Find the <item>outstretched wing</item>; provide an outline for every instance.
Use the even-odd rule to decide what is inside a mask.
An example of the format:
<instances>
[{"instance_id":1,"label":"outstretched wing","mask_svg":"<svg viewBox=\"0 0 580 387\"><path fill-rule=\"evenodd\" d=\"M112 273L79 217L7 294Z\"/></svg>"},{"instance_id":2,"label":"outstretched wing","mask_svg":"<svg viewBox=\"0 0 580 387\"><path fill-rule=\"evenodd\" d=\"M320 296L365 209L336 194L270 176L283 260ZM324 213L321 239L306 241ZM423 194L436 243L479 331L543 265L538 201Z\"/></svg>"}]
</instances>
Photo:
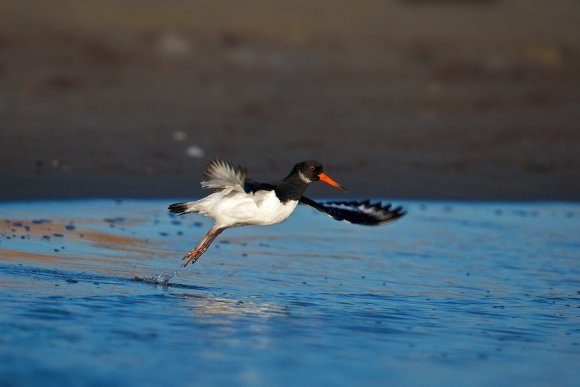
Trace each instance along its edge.
<instances>
[{"instance_id":1,"label":"outstretched wing","mask_svg":"<svg viewBox=\"0 0 580 387\"><path fill-rule=\"evenodd\" d=\"M373 204L369 200L363 201L335 201L319 203L304 196L300 198L300 203L307 205L314 208L319 211L323 212L337 220L343 220L355 224L366 225L370 226L375 225L379 225L391 222L407 214L402 207L393 207L390 203L384 206L379 202Z\"/></svg>"},{"instance_id":2,"label":"outstretched wing","mask_svg":"<svg viewBox=\"0 0 580 387\"><path fill-rule=\"evenodd\" d=\"M243 191L246 177L246 170L239 166L235 167L232 163L219 159L217 159L210 162L205 168L203 174L203 180L201 184L203 188L210 188L218 190L231 189L239 191Z\"/></svg>"}]
</instances>

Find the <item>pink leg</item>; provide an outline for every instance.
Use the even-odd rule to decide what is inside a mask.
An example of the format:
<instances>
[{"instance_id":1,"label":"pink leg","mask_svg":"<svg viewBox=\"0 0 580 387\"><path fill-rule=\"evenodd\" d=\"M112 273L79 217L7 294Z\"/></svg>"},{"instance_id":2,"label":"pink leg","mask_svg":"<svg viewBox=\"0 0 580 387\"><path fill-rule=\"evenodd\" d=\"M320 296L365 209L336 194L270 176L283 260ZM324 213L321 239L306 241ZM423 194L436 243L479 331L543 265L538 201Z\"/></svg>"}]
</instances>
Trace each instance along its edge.
<instances>
[{"instance_id":1,"label":"pink leg","mask_svg":"<svg viewBox=\"0 0 580 387\"><path fill-rule=\"evenodd\" d=\"M225 228L212 227L206 235L198 245L198 246L184 256L181 260L186 260L183 265L185 267L190 263L194 264L197 260L208 248L211 244L221 233Z\"/></svg>"}]
</instances>

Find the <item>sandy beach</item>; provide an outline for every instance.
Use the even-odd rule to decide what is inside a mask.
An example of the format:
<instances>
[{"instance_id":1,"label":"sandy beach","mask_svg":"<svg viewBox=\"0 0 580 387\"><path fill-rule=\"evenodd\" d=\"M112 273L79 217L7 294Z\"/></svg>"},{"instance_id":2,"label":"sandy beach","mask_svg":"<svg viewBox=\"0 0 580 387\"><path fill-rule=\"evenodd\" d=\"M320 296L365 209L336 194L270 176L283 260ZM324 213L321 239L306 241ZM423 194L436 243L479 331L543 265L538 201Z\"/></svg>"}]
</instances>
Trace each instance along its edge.
<instances>
[{"instance_id":1,"label":"sandy beach","mask_svg":"<svg viewBox=\"0 0 580 387\"><path fill-rule=\"evenodd\" d=\"M170 2L105 2L60 0L49 2L31 1L2 1L0 11L0 200L97 197L194 197L203 194L198 184L204 163L217 156L245 165L253 178L271 180L284 177L294 163L308 158L323 161L329 174L348 188L350 197L467 199L580 200L580 16L580 4L575 1L360 1L355 8L347 1L250 2L240 10L227 1ZM313 187L311 195L329 197L337 194L322 187Z\"/></svg>"}]
</instances>

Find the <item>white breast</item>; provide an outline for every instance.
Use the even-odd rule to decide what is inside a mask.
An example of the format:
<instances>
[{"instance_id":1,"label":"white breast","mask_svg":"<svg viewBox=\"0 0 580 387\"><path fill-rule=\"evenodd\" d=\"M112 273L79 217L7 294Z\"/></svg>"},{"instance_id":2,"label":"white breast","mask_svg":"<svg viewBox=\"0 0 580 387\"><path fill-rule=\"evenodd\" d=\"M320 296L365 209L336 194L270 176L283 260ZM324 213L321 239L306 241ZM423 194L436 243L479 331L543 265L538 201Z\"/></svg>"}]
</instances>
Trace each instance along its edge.
<instances>
[{"instance_id":1,"label":"white breast","mask_svg":"<svg viewBox=\"0 0 580 387\"><path fill-rule=\"evenodd\" d=\"M283 221L289 217L297 206L298 201L289 201L281 204L274 191L258 191L255 193L249 193L232 191L226 195L222 195L209 203L203 213L215 219L217 227L233 227L247 225L269 225L279 223Z\"/></svg>"}]
</instances>

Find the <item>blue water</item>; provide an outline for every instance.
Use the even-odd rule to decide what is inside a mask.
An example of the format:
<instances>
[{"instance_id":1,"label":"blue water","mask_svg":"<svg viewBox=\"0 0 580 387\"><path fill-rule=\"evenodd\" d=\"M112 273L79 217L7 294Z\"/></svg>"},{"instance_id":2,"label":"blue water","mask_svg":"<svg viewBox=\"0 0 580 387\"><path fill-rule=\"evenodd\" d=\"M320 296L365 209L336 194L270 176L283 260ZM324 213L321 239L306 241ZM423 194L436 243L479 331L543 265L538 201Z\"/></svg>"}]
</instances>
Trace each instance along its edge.
<instances>
[{"instance_id":1,"label":"blue water","mask_svg":"<svg viewBox=\"0 0 580 387\"><path fill-rule=\"evenodd\" d=\"M580 205L575 203L478 203L402 202L409 214L394 224L371 228L339 222L302 207L286 223L268 227L249 227L226 231L197 263L177 274L166 287L134 281L133 277L175 272L181 262L180 257L198 242L212 224L201 216L170 217L165 213L166 201L77 201L0 204L0 220L4 225L0 235L0 386L172 385L177 386L208 385L270 386L275 385L365 385L576 386L580 375Z\"/></svg>"}]
</instances>

